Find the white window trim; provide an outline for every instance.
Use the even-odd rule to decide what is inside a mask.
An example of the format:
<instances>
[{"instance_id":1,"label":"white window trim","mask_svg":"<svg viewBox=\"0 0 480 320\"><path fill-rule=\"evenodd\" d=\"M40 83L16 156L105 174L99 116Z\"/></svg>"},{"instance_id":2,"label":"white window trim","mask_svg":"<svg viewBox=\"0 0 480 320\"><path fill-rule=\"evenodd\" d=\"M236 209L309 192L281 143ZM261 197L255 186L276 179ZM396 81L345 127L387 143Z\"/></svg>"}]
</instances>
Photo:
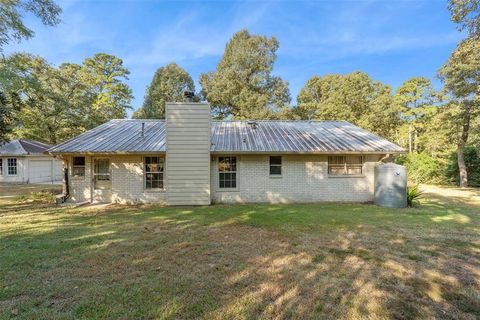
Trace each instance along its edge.
<instances>
[{"instance_id":1,"label":"white window trim","mask_svg":"<svg viewBox=\"0 0 480 320\"><path fill-rule=\"evenodd\" d=\"M142 160L143 183L144 194L145 193L154 193L165 192L166 190L165 186L166 184L166 157L165 157L161 155L156 156L154 155L150 155L148 156L144 156ZM146 186L146 167L145 169L146 163L145 158L149 158L147 157L158 157L162 159L163 159L164 170L163 171L163 188L155 188L147 189Z\"/></svg>"},{"instance_id":2,"label":"white window trim","mask_svg":"<svg viewBox=\"0 0 480 320\"><path fill-rule=\"evenodd\" d=\"M240 168L240 157L236 155L219 155L215 157L215 191L222 192L238 192L240 189L240 178L239 174ZM220 188L220 183L219 174L220 172L218 168L219 162L219 158L221 157L235 157L236 159L236 187L234 188Z\"/></svg>"},{"instance_id":3,"label":"white window trim","mask_svg":"<svg viewBox=\"0 0 480 320\"><path fill-rule=\"evenodd\" d=\"M9 176L18 176L18 158L7 158L6 175ZM9 161L7 161L11 159L15 159L15 168L16 168L15 172L17 173L14 174L10 174L9 171L9 167L10 169Z\"/></svg>"},{"instance_id":4,"label":"white window trim","mask_svg":"<svg viewBox=\"0 0 480 320\"><path fill-rule=\"evenodd\" d=\"M282 178L284 173L283 158L283 156L275 155L271 155L269 156L268 157L268 169L269 177L273 179L278 178ZM281 164L279 165L276 164L272 165L270 163L270 157L273 157L280 157ZM271 174L270 172L270 168L273 166L280 167L281 174Z\"/></svg>"}]
</instances>

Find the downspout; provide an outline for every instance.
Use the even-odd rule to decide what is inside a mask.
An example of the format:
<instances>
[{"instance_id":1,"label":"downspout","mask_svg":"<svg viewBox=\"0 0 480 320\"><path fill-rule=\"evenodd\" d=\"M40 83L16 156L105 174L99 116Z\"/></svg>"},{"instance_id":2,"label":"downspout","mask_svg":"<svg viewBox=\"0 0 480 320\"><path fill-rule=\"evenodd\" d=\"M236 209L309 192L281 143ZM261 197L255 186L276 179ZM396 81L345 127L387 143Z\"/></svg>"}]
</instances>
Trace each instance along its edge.
<instances>
[{"instance_id":1,"label":"downspout","mask_svg":"<svg viewBox=\"0 0 480 320\"><path fill-rule=\"evenodd\" d=\"M391 155L387 153L378 160L377 164L383 164L384 162L384 160L388 159L390 156Z\"/></svg>"}]
</instances>

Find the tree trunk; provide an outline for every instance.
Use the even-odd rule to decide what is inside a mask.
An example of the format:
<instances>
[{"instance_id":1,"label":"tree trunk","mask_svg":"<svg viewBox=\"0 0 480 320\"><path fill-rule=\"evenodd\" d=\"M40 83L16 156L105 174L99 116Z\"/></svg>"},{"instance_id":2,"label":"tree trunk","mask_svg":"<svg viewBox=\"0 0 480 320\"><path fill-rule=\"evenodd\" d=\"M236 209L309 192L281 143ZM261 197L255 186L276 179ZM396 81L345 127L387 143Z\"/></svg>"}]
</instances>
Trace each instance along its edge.
<instances>
[{"instance_id":1,"label":"tree trunk","mask_svg":"<svg viewBox=\"0 0 480 320\"><path fill-rule=\"evenodd\" d=\"M409 153L412 153L412 130L410 125L409 128L408 134L409 142Z\"/></svg>"},{"instance_id":2,"label":"tree trunk","mask_svg":"<svg viewBox=\"0 0 480 320\"><path fill-rule=\"evenodd\" d=\"M464 150L468 139L470 123L470 112L466 111L464 117L463 116L462 132L459 139L457 146L457 155L460 181L459 185L463 188L468 186L468 176L464 156Z\"/></svg>"}]
</instances>

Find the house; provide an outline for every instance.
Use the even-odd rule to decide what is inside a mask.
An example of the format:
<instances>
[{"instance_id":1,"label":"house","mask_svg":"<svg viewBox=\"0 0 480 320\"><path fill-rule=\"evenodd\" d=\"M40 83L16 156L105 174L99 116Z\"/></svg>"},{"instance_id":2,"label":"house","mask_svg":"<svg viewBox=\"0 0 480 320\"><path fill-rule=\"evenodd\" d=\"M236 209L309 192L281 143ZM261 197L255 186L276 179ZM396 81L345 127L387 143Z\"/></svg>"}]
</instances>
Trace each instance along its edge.
<instances>
[{"instance_id":1,"label":"house","mask_svg":"<svg viewBox=\"0 0 480 320\"><path fill-rule=\"evenodd\" d=\"M390 154L404 153L402 148L371 133L344 121L212 121L208 103L167 103L165 120L113 120L49 149L49 153L62 157L68 170L69 195L72 200L127 203L162 203L168 205L207 205L213 203L267 202L276 203L333 201L363 202L372 201L374 184L373 170L376 163Z\"/></svg>"},{"instance_id":2,"label":"house","mask_svg":"<svg viewBox=\"0 0 480 320\"><path fill-rule=\"evenodd\" d=\"M15 183L61 183L62 179L62 161L55 158L48 154L43 153L52 146L38 141L21 139L17 139L0 145L0 182Z\"/></svg>"}]
</instances>

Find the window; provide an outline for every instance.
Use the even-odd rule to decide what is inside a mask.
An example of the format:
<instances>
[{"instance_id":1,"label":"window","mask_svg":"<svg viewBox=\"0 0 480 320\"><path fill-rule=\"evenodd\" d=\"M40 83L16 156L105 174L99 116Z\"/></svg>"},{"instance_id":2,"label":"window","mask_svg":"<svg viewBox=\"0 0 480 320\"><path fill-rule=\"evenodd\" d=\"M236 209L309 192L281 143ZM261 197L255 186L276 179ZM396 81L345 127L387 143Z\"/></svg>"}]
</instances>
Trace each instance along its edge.
<instances>
[{"instance_id":1,"label":"window","mask_svg":"<svg viewBox=\"0 0 480 320\"><path fill-rule=\"evenodd\" d=\"M219 157L218 169L219 173L219 188L237 188L236 170L237 171L236 165L237 167L236 157Z\"/></svg>"},{"instance_id":2,"label":"window","mask_svg":"<svg viewBox=\"0 0 480 320\"><path fill-rule=\"evenodd\" d=\"M0 175L3 175L3 160L4 159L0 158Z\"/></svg>"},{"instance_id":3,"label":"window","mask_svg":"<svg viewBox=\"0 0 480 320\"><path fill-rule=\"evenodd\" d=\"M269 171L270 175L281 175L282 173L282 157L280 156L270 156L269 167L270 165Z\"/></svg>"},{"instance_id":4,"label":"window","mask_svg":"<svg viewBox=\"0 0 480 320\"><path fill-rule=\"evenodd\" d=\"M15 158L8 158L7 161L7 171L8 175L17 175L17 159Z\"/></svg>"},{"instance_id":5,"label":"window","mask_svg":"<svg viewBox=\"0 0 480 320\"><path fill-rule=\"evenodd\" d=\"M164 159L160 157L145 157L144 166L145 166L144 170L145 178L145 187L147 190L158 189L164 189L164 184L163 180L164 176Z\"/></svg>"},{"instance_id":6,"label":"window","mask_svg":"<svg viewBox=\"0 0 480 320\"><path fill-rule=\"evenodd\" d=\"M362 156L355 155L353 156L328 156L328 175L362 175L363 160Z\"/></svg>"},{"instance_id":7,"label":"window","mask_svg":"<svg viewBox=\"0 0 480 320\"><path fill-rule=\"evenodd\" d=\"M85 157L73 157L73 161L72 174L73 177L85 177Z\"/></svg>"},{"instance_id":8,"label":"window","mask_svg":"<svg viewBox=\"0 0 480 320\"><path fill-rule=\"evenodd\" d=\"M94 189L98 190L109 189L111 188L110 165L110 161L107 159L95 159L94 162Z\"/></svg>"}]
</instances>

